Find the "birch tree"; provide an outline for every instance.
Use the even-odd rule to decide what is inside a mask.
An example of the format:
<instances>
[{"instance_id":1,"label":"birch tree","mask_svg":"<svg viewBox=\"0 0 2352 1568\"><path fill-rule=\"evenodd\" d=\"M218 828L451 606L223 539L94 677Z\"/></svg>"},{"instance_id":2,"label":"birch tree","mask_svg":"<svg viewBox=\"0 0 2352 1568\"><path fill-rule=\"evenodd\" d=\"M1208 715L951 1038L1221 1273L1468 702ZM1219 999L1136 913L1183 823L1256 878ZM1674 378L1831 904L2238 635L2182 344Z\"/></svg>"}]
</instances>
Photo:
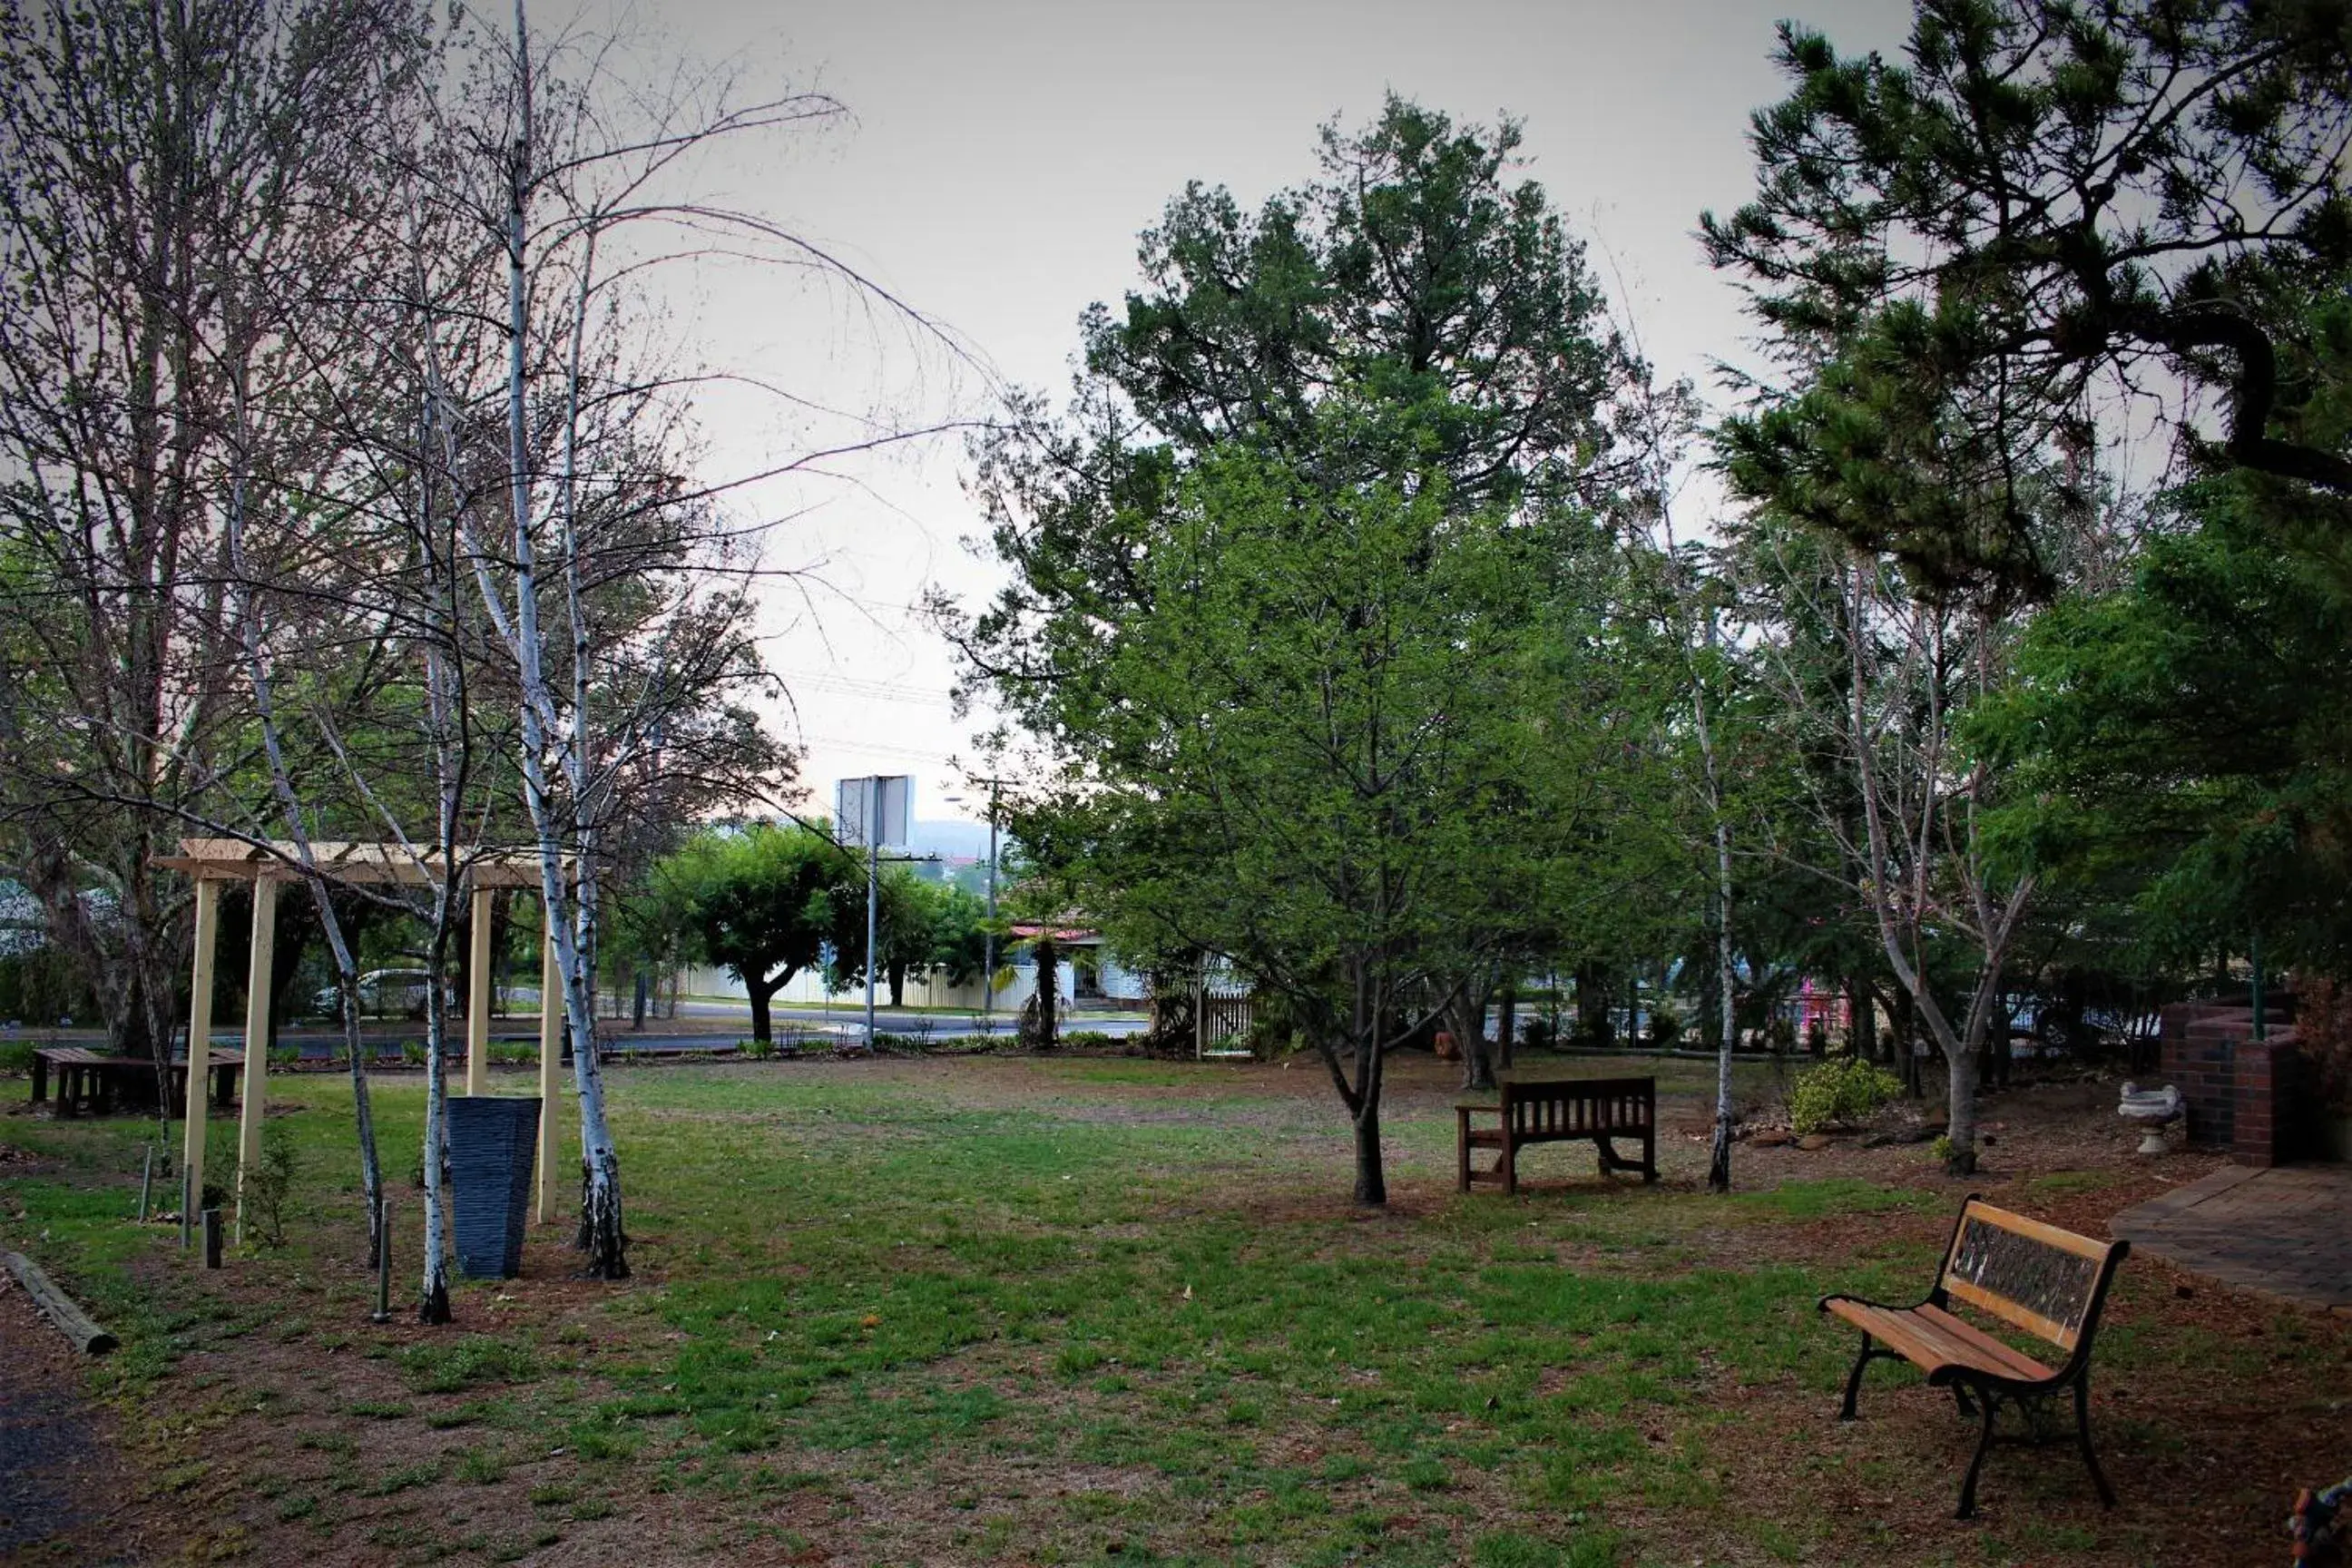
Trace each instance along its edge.
<instances>
[{"instance_id":1,"label":"birch tree","mask_svg":"<svg viewBox=\"0 0 2352 1568\"><path fill-rule=\"evenodd\" d=\"M770 218L712 202L695 187L698 156L713 145L823 126L841 107L820 93L744 98L731 74L679 68L652 89L621 74L630 54L612 41L544 38L518 3L504 31L468 17L460 34L472 75L454 79L417 162L422 199L471 237L455 247L453 288L432 329L446 409L475 453L497 432L503 458L499 492L469 491L456 518L474 603L508 660L518 721L513 754L562 978L583 1128L580 1242L592 1277L627 1274L618 1153L610 1131L594 1042L596 964L609 853L635 781L693 773L698 756L721 759L730 777L697 779L704 792L773 788L789 762L744 719L709 723L713 711L764 679L750 637L757 540L718 510L735 480L690 480L686 399L710 374L651 354L630 329L646 311L650 277L712 251L816 272L934 348L953 352L947 336L869 279ZM915 423L867 419L766 469L775 479L929 433Z\"/></svg>"}]
</instances>

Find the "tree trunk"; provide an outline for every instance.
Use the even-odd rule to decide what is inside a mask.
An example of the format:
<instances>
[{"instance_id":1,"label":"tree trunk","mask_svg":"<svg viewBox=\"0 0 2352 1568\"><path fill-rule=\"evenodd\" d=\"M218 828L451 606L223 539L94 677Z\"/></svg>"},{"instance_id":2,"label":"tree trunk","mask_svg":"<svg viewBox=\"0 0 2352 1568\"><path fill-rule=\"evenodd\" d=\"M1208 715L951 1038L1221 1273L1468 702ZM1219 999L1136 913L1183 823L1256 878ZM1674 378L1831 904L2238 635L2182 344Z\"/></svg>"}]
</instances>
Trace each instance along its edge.
<instances>
[{"instance_id":1,"label":"tree trunk","mask_svg":"<svg viewBox=\"0 0 2352 1568\"><path fill-rule=\"evenodd\" d=\"M746 991L751 1008L752 1037L755 1041L767 1042L772 1039L771 1004L773 994L784 983L782 978L761 980L745 976Z\"/></svg>"},{"instance_id":2,"label":"tree trunk","mask_svg":"<svg viewBox=\"0 0 2352 1568\"><path fill-rule=\"evenodd\" d=\"M1500 1007L1495 1060L1498 1071L1509 1071L1515 1064L1515 1037L1517 1030L1517 979L1507 978L1501 986Z\"/></svg>"},{"instance_id":3,"label":"tree trunk","mask_svg":"<svg viewBox=\"0 0 2352 1568\"><path fill-rule=\"evenodd\" d=\"M892 963L886 966L886 975L889 998L889 1006L895 1009L904 1006L904 988L908 966L903 963Z\"/></svg>"},{"instance_id":4,"label":"tree trunk","mask_svg":"<svg viewBox=\"0 0 2352 1568\"><path fill-rule=\"evenodd\" d=\"M422 1163L424 1184L424 1237L418 1319L428 1325L451 1321L447 1272L446 1203L442 1183L446 1117L446 1093L444 1052L447 1011L446 983L442 979L443 942L436 941L427 983L426 1097ZM445 901L452 895L445 889L439 896Z\"/></svg>"},{"instance_id":5,"label":"tree trunk","mask_svg":"<svg viewBox=\"0 0 2352 1568\"><path fill-rule=\"evenodd\" d=\"M1711 1191L1721 1194L1730 1190L1733 1134L1733 1056L1736 1036L1732 936L1730 928L1733 891L1732 865L1727 826L1718 807L1715 836L1717 865L1717 964L1719 999L1717 1100L1707 1182ZM1709 752L1709 775L1712 787L1712 756Z\"/></svg>"},{"instance_id":6,"label":"tree trunk","mask_svg":"<svg viewBox=\"0 0 2352 1568\"><path fill-rule=\"evenodd\" d=\"M1946 1174L1956 1178L1974 1174L1977 1169L1975 1083L1976 1058L1974 1051L1964 1048L1948 1052L1948 1153L1945 1163Z\"/></svg>"},{"instance_id":7,"label":"tree trunk","mask_svg":"<svg viewBox=\"0 0 2352 1568\"><path fill-rule=\"evenodd\" d=\"M1574 974L1577 1034L1580 1044L1605 1047L1612 1042L1613 1030L1609 1020L1610 992L1602 968L1598 963L1588 963L1579 966Z\"/></svg>"},{"instance_id":8,"label":"tree trunk","mask_svg":"<svg viewBox=\"0 0 2352 1568\"><path fill-rule=\"evenodd\" d=\"M1058 963L1054 942L1042 937L1034 944L1037 989L1023 1011L1020 1043L1026 1048L1043 1050L1053 1048L1058 1037Z\"/></svg>"},{"instance_id":9,"label":"tree trunk","mask_svg":"<svg viewBox=\"0 0 2352 1568\"><path fill-rule=\"evenodd\" d=\"M1906 1095L1913 1099L1923 1098L1925 1090L1916 1044L1916 1007L1907 990L1899 986L1895 988L1894 1027L1895 1050L1898 1056Z\"/></svg>"},{"instance_id":10,"label":"tree trunk","mask_svg":"<svg viewBox=\"0 0 2352 1568\"><path fill-rule=\"evenodd\" d=\"M1358 1204L1371 1206L1384 1206L1387 1197L1381 1155L1380 1120L1381 1079L1381 1058L1376 1037L1370 1046L1359 1044L1359 1103L1352 1115L1356 1170L1352 1198Z\"/></svg>"},{"instance_id":11,"label":"tree trunk","mask_svg":"<svg viewBox=\"0 0 2352 1568\"><path fill-rule=\"evenodd\" d=\"M1447 1010L1447 1018L1455 1036L1463 1065L1463 1088L1474 1090L1490 1089L1496 1086L1493 1058L1485 1035L1485 996L1466 984Z\"/></svg>"}]
</instances>

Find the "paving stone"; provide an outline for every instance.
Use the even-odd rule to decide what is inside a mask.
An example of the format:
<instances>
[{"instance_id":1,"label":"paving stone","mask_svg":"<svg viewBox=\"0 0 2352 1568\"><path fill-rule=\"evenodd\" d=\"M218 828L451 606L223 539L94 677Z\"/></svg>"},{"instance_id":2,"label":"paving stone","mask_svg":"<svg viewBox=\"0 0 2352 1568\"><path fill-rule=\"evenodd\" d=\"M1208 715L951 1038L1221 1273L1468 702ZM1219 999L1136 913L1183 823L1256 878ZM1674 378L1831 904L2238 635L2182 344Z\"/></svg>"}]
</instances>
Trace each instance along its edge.
<instances>
[{"instance_id":1,"label":"paving stone","mask_svg":"<svg viewBox=\"0 0 2352 1568\"><path fill-rule=\"evenodd\" d=\"M2110 1233L2131 1241L2136 1248L2237 1288L2352 1316L2352 1167L2338 1165L2255 1168L2233 1165L2116 1215Z\"/></svg>"}]
</instances>

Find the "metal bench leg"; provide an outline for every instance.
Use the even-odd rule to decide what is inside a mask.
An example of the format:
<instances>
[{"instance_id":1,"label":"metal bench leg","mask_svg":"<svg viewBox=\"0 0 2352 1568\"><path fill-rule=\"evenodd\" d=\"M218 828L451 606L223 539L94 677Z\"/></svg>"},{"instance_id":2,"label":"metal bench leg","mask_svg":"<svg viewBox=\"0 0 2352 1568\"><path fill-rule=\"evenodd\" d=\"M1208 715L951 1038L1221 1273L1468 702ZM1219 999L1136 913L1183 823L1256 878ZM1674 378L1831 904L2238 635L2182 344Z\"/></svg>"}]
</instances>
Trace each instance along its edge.
<instances>
[{"instance_id":1,"label":"metal bench leg","mask_svg":"<svg viewBox=\"0 0 2352 1568\"><path fill-rule=\"evenodd\" d=\"M1513 1141L1507 1114L1504 1121L1500 1158L1507 1194L1517 1195L1516 1163L1517 1147Z\"/></svg>"},{"instance_id":2,"label":"metal bench leg","mask_svg":"<svg viewBox=\"0 0 2352 1568\"><path fill-rule=\"evenodd\" d=\"M1977 1487L1982 1466L1994 1440L1997 1405L1997 1400L1990 1390L1980 1390L1978 1396L1982 1408L1982 1427L1976 1451L1963 1483L1955 1519L1967 1521L1975 1514Z\"/></svg>"},{"instance_id":3,"label":"metal bench leg","mask_svg":"<svg viewBox=\"0 0 2352 1568\"><path fill-rule=\"evenodd\" d=\"M1864 1332L1862 1337L1862 1347L1846 1384L1839 1419L1848 1421L1856 1419L1858 1393L1868 1364L1876 1355L1870 1333Z\"/></svg>"},{"instance_id":4,"label":"metal bench leg","mask_svg":"<svg viewBox=\"0 0 2352 1568\"><path fill-rule=\"evenodd\" d=\"M1467 1110L1457 1108L1457 1193L1468 1193L1471 1189L1470 1116Z\"/></svg>"},{"instance_id":5,"label":"metal bench leg","mask_svg":"<svg viewBox=\"0 0 2352 1568\"><path fill-rule=\"evenodd\" d=\"M2079 1447L2084 1462L2105 1507L2111 1510L2116 1506L2116 1496L2095 1457L2089 1431L2087 1407L2087 1381L2086 1377L2077 1379L2073 1385Z\"/></svg>"}]
</instances>

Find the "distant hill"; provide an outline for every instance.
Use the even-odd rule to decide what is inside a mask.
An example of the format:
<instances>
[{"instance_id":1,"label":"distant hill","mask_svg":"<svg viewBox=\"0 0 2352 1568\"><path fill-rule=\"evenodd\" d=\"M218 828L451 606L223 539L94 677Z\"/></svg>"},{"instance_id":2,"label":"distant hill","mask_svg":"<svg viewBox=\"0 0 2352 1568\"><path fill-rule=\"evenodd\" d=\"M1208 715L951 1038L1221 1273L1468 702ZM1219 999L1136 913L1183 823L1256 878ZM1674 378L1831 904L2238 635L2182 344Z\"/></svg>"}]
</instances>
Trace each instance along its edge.
<instances>
[{"instance_id":1,"label":"distant hill","mask_svg":"<svg viewBox=\"0 0 2352 1568\"><path fill-rule=\"evenodd\" d=\"M990 833L987 825L951 819L937 820L918 819L911 824L911 852L918 855L935 854L951 858L985 860Z\"/></svg>"}]
</instances>

